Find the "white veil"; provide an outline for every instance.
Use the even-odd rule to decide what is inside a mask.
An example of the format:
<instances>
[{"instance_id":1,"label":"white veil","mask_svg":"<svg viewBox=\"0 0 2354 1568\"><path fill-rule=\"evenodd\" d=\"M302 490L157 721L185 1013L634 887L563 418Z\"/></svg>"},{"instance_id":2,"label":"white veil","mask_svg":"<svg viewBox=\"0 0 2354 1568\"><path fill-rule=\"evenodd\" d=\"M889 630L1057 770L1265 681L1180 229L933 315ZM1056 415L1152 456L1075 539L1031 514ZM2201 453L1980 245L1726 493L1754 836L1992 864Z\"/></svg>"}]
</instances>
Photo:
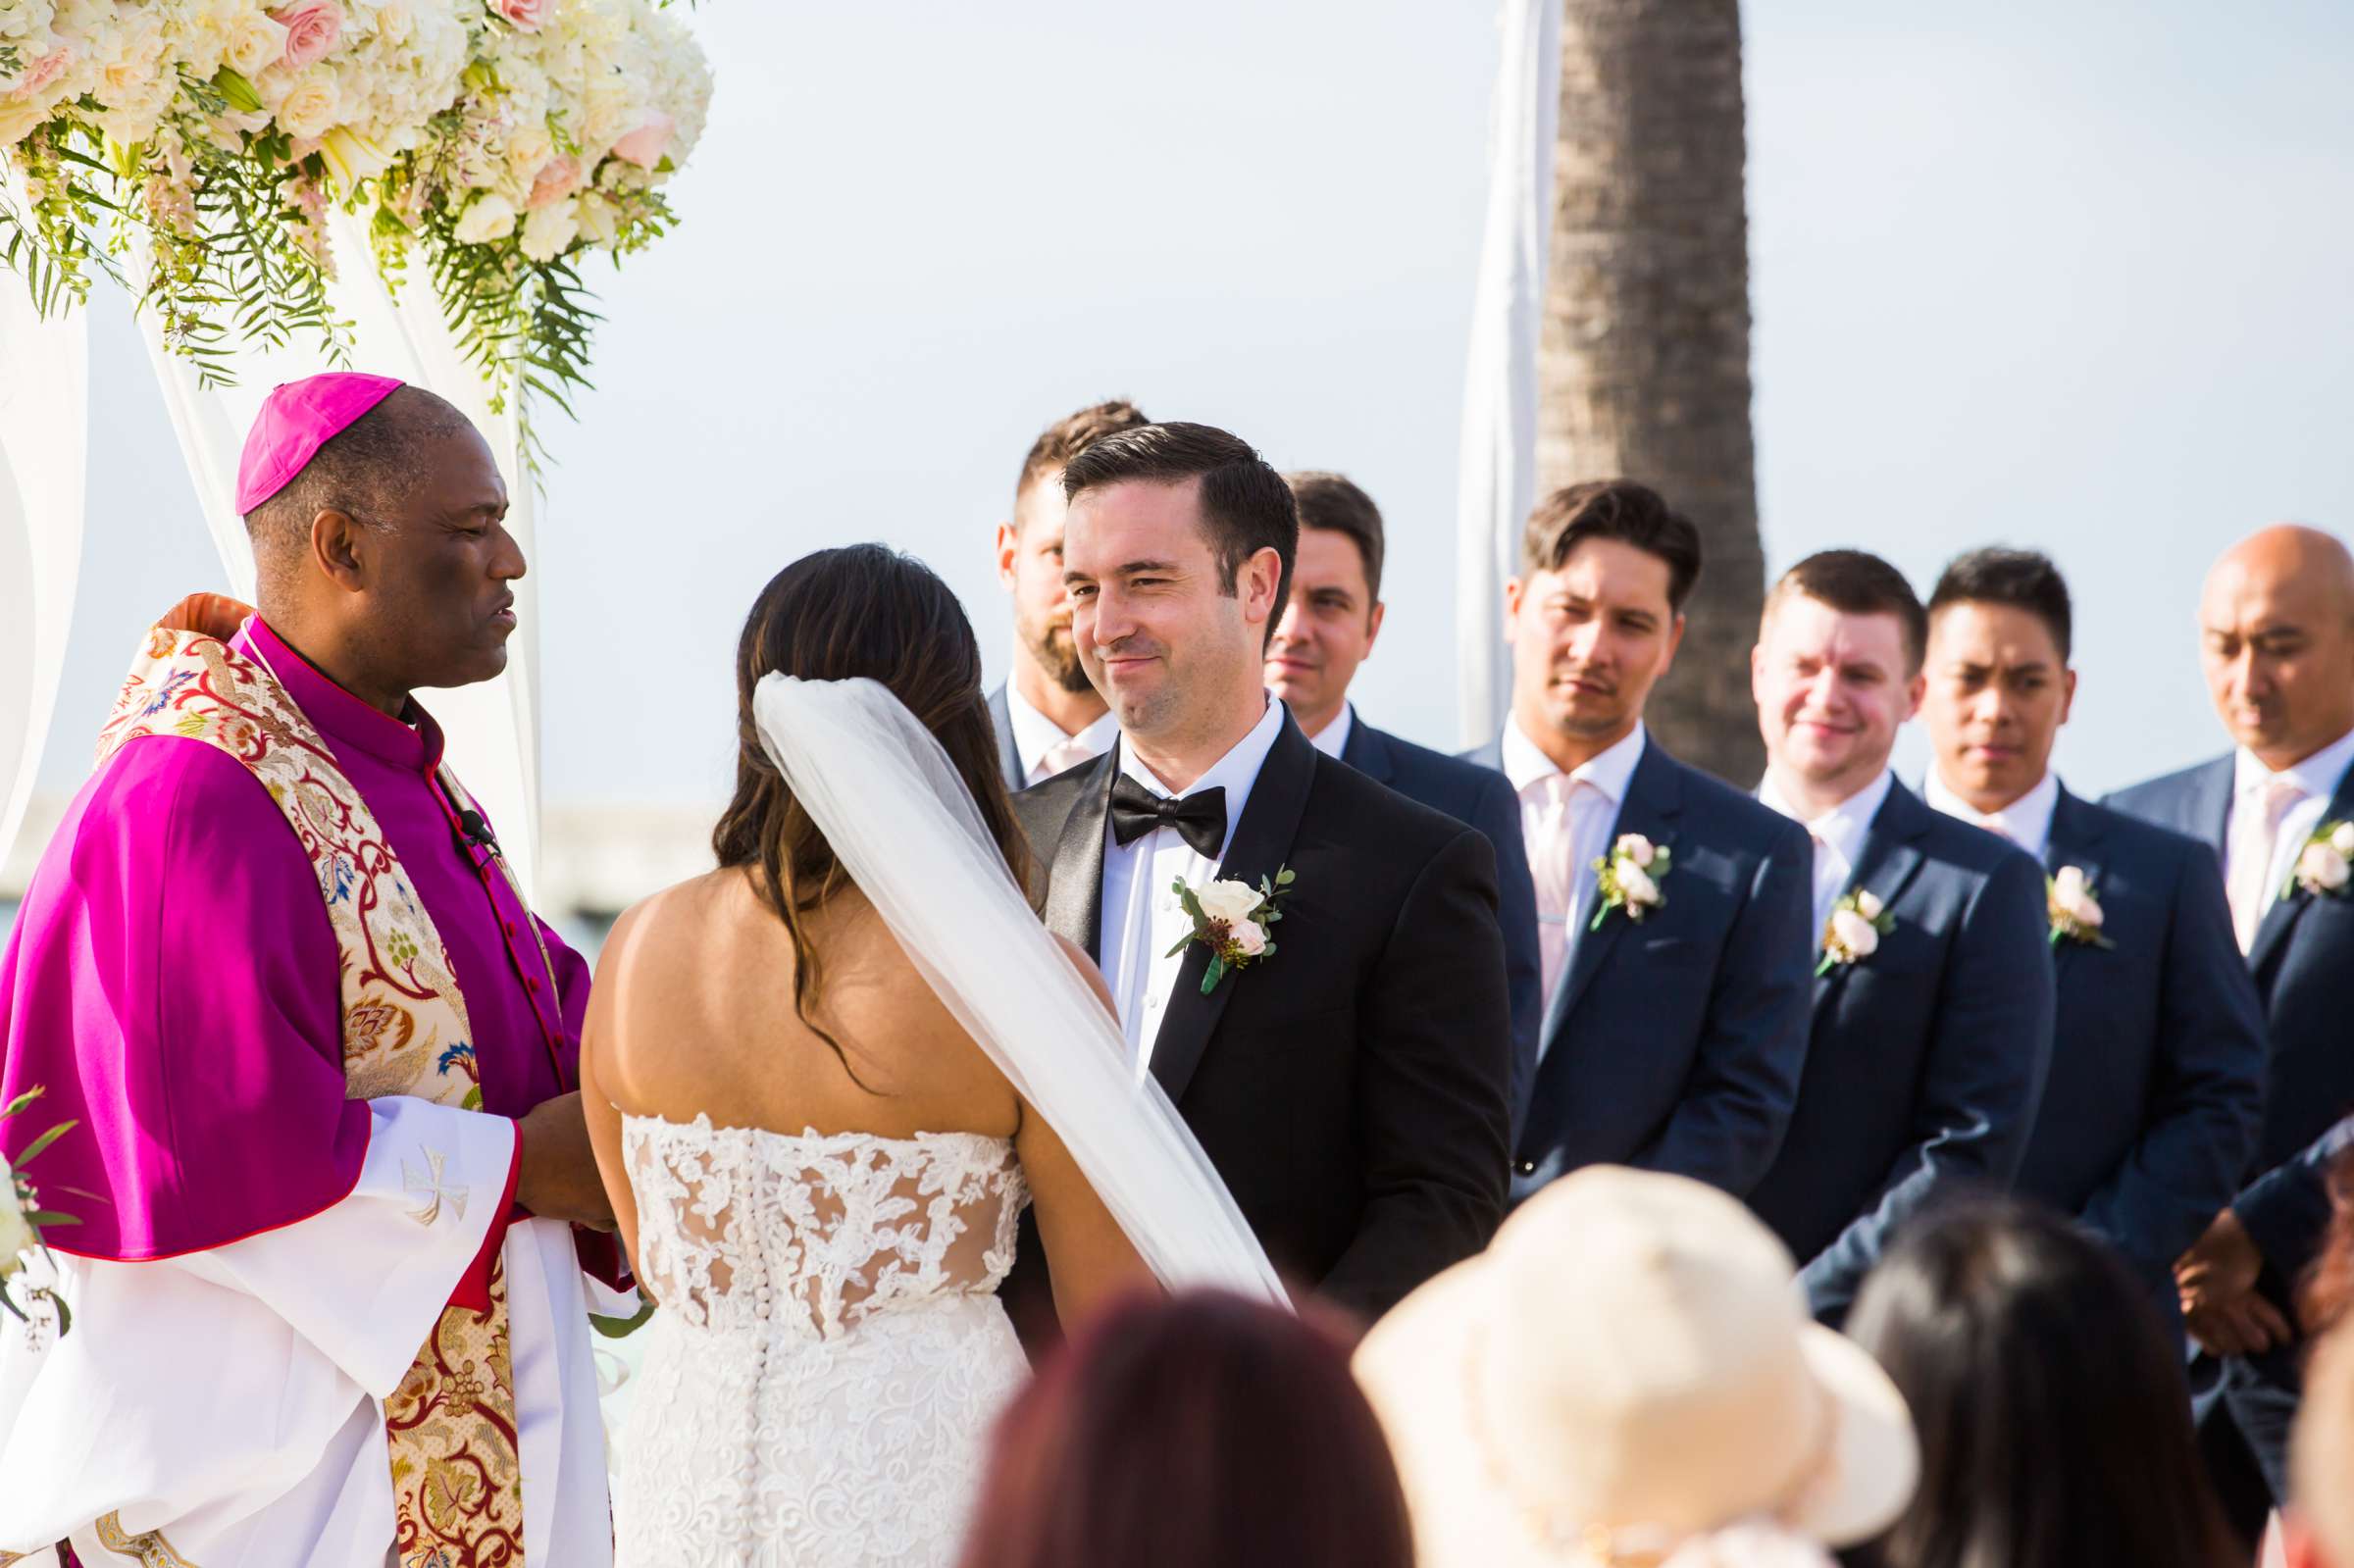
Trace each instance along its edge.
<instances>
[{"instance_id":1,"label":"white veil","mask_svg":"<svg viewBox=\"0 0 2354 1568\"><path fill-rule=\"evenodd\" d=\"M1135 1074L1119 1027L1031 909L962 780L937 740L886 687L871 679L811 683L772 672L758 683L753 708L764 746L852 880L878 910L918 971L1027 1103L1053 1128L1147 1265L1165 1286L1214 1286L1284 1304L1286 1296L1269 1262L1215 1171L1157 1084Z\"/></svg>"}]
</instances>

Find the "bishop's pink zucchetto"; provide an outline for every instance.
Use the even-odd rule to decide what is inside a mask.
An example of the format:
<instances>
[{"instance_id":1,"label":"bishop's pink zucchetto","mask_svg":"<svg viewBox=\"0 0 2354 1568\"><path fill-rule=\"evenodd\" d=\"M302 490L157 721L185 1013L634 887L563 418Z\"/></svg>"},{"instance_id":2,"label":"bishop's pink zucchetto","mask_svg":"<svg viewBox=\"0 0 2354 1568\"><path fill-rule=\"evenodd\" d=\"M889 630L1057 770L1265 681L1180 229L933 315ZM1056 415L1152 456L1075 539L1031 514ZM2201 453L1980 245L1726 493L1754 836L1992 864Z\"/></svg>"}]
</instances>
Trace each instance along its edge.
<instances>
[{"instance_id":1,"label":"bishop's pink zucchetto","mask_svg":"<svg viewBox=\"0 0 2354 1568\"><path fill-rule=\"evenodd\" d=\"M326 442L340 433L403 384L398 379L355 373L326 373L277 386L266 398L244 443L237 478L235 507L238 516L247 516L292 481Z\"/></svg>"}]
</instances>

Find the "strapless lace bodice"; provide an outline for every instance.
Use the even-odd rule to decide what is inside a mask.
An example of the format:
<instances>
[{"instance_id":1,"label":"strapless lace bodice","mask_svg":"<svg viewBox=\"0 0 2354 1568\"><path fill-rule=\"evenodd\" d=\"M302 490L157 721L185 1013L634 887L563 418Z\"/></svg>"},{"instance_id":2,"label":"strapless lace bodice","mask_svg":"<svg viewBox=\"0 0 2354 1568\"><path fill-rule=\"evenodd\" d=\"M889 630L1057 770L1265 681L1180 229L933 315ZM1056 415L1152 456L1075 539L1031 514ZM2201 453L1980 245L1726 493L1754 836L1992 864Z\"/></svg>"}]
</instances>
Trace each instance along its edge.
<instances>
[{"instance_id":1,"label":"strapless lace bodice","mask_svg":"<svg viewBox=\"0 0 2354 1568\"><path fill-rule=\"evenodd\" d=\"M715 1127L706 1113L688 1125L636 1115L624 1118L624 1157L639 1210L638 1269L656 1299L689 1326L726 1331L772 1324L825 1339L842 1334L868 1316L947 1293L993 1293L1012 1264L1017 1221L1028 1194L1009 1139L975 1134L921 1134L908 1138Z\"/></svg>"},{"instance_id":2,"label":"strapless lace bodice","mask_svg":"<svg viewBox=\"0 0 2354 1568\"><path fill-rule=\"evenodd\" d=\"M901 1138L715 1127L706 1114L688 1124L627 1116L622 1149L638 1211L637 1267L660 1307L649 1327L631 1415L618 1442L615 1504L619 1568L952 1568L989 1424L1026 1376L1028 1366L995 1291L1013 1261L1017 1218L1028 1192L1009 1140L966 1133Z\"/></svg>"}]
</instances>

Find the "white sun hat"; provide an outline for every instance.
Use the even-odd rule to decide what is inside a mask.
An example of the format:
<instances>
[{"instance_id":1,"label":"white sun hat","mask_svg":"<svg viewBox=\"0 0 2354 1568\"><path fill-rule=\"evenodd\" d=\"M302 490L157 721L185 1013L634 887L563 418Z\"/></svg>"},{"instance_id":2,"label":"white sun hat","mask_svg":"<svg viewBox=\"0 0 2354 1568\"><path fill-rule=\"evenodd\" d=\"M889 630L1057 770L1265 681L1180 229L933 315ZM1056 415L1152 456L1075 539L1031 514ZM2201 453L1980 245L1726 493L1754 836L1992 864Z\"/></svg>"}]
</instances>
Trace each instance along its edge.
<instances>
[{"instance_id":1,"label":"white sun hat","mask_svg":"<svg viewBox=\"0 0 2354 1568\"><path fill-rule=\"evenodd\" d=\"M1879 1534L1901 1513L1916 1484L1919 1456L1909 1413L1895 1386L1864 1350L1808 1318L1786 1249L1737 1199L1686 1178L1593 1166L1553 1184L1510 1217L1487 1251L1433 1278L1379 1322L1357 1351L1354 1367L1389 1437L1410 1506L1421 1568L1662 1564L1690 1541L1737 1526L1839 1546Z\"/></svg>"}]
</instances>

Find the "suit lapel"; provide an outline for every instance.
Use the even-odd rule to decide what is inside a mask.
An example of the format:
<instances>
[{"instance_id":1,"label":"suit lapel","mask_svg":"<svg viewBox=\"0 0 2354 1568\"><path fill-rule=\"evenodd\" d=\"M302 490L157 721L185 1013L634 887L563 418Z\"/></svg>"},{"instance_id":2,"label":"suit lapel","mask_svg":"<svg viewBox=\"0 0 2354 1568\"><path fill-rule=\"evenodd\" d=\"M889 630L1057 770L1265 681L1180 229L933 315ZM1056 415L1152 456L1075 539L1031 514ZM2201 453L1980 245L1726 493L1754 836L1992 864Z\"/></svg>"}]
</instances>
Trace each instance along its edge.
<instances>
[{"instance_id":1,"label":"suit lapel","mask_svg":"<svg viewBox=\"0 0 2354 1568\"><path fill-rule=\"evenodd\" d=\"M2105 836L2105 825L2098 814L2061 785L2055 804L2043 862L2049 878L2065 866L2073 866L2083 874L2098 900L2103 870L2101 839ZM2056 961L2067 962L2067 950L2082 944L2065 939L2057 943Z\"/></svg>"},{"instance_id":2,"label":"suit lapel","mask_svg":"<svg viewBox=\"0 0 2354 1568\"><path fill-rule=\"evenodd\" d=\"M2317 896L2292 883L2286 896L2275 899L2267 908L2247 957L2252 972L2261 972L2275 951L2285 943L2299 919ZM2318 825L2354 819L2354 767L2340 778Z\"/></svg>"},{"instance_id":3,"label":"suit lapel","mask_svg":"<svg viewBox=\"0 0 2354 1568\"><path fill-rule=\"evenodd\" d=\"M1116 740L1111 748L1095 760L1092 771L1083 782L1054 847L1044 916L1048 927L1076 940L1101 965L1101 879L1110 788L1117 773L1121 743Z\"/></svg>"},{"instance_id":4,"label":"suit lapel","mask_svg":"<svg viewBox=\"0 0 2354 1568\"><path fill-rule=\"evenodd\" d=\"M1312 783L1319 755L1288 715L1251 789L1218 873L1218 879L1244 881L1254 887L1280 870L1295 839ZM1182 1096L1232 995L1239 986L1281 982L1281 952L1265 975L1251 970L1230 974L1206 996L1200 987L1210 957L1205 945L1190 945L1175 981L1151 1051L1151 1070L1172 1101ZM1279 949L1284 943L1285 928L1279 924L1272 933ZM1101 830L1100 816L1096 838L1100 868ZM1104 786L1102 812L1108 811L1108 783Z\"/></svg>"},{"instance_id":5,"label":"suit lapel","mask_svg":"<svg viewBox=\"0 0 2354 1568\"><path fill-rule=\"evenodd\" d=\"M1869 826L1847 892L1859 888L1873 892L1886 910L1894 910L1897 899L1921 864L1922 854L1916 842L1935 825L1936 813L1898 782L1892 782L1889 792ZM1827 998L1835 993L1848 972L1872 962L1867 957L1858 963L1836 964L1816 979L1815 1004L1818 1013Z\"/></svg>"},{"instance_id":6,"label":"suit lapel","mask_svg":"<svg viewBox=\"0 0 2354 1568\"><path fill-rule=\"evenodd\" d=\"M1647 739L1604 849L1625 834L1639 834L1674 851L1673 834L1680 814L1682 787L1677 766L1656 742ZM1598 929L1582 929L1570 935L1574 943L1569 971L1563 979L1546 1018L1544 1039L1548 1048L1631 920L1623 911L1613 911L1604 918ZM1671 868L1662 890L1667 901L1672 903L1674 873ZM1580 882L1594 875L1588 867L1573 869ZM1593 913L1584 916L1585 926L1592 927Z\"/></svg>"},{"instance_id":7,"label":"suit lapel","mask_svg":"<svg viewBox=\"0 0 2354 1568\"><path fill-rule=\"evenodd\" d=\"M1025 786L1026 781L1014 738L1010 717L1008 685L1001 685L990 695L988 706L997 740L1001 772L1009 789L1017 792Z\"/></svg>"},{"instance_id":8,"label":"suit lapel","mask_svg":"<svg viewBox=\"0 0 2354 1568\"><path fill-rule=\"evenodd\" d=\"M1351 730L1340 758L1351 767L1379 783L1388 784L1394 776L1394 764L1387 736L1353 715Z\"/></svg>"}]
</instances>

